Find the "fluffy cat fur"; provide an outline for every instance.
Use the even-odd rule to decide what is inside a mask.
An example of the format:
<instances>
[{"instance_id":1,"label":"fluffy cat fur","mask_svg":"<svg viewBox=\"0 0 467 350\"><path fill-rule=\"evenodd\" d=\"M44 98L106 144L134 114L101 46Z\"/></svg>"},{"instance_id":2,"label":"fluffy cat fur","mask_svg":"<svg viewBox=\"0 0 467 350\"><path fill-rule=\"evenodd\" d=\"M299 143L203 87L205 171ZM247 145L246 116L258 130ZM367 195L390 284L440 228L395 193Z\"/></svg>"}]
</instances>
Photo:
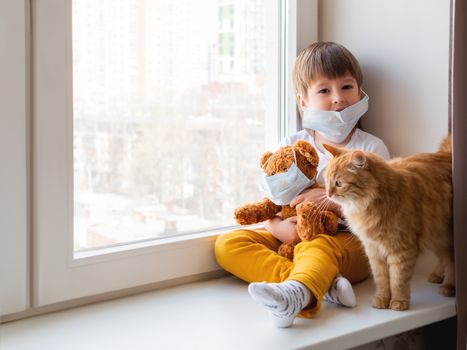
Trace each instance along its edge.
<instances>
[{"instance_id":1,"label":"fluffy cat fur","mask_svg":"<svg viewBox=\"0 0 467 350\"><path fill-rule=\"evenodd\" d=\"M410 282L418 255L422 251L426 249L433 251L438 259L438 264L429 278L429 282L442 283L439 292L446 296L455 296L454 275L453 240L451 220L452 210L452 166L450 137L442 142L438 152L419 154L403 158L396 158L386 162L381 156L371 153L338 149L325 145L326 149L333 155L326 172L326 193L329 198L340 205L351 230L362 242L369 259L376 287L372 303L374 308L388 308L396 310L407 310L410 304Z\"/></svg>"}]
</instances>

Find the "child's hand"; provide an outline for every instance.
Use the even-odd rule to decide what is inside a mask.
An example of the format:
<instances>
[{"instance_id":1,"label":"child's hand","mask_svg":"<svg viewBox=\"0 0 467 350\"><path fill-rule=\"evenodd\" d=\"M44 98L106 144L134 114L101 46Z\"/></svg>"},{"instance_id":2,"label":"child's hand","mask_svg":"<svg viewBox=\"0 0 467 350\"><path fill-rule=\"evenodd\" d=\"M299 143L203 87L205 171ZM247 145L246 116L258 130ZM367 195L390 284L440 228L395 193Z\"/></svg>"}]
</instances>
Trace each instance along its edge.
<instances>
[{"instance_id":1,"label":"child's hand","mask_svg":"<svg viewBox=\"0 0 467 350\"><path fill-rule=\"evenodd\" d=\"M264 222L266 229L276 238L282 242L292 241L296 241L296 242L300 241L296 230L297 220L297 216L290 217L284 220L277 216L273 218Z\"/></svg>"},{"instance_id":2,"label":"child's hand","mask_svg":"<svg viewBox=\"0 0 467 350\"><path fill-rule=\"evenodd\" d=\"M324 210L328 210L334 212L338 217L342 217L341 209L340 206L333 202L327 198L325 188L311 188L306 190L305 190L293 200L290 204L291 207L295 207L301 203L307 201L313 202L317 205Z\"/></svg>"},{"instance_id":3,"label":"child's hand","mask_svg":"<svg viewBox=\"0 0 467 350\"><path fill-rule=\"evenodd\" d=\"M291 207L294 207L299 204L305 201L315 202L319 207L320 206L326 202L326 193L324 188L310 188L305 190L299 195L294 199L292 201L290 204Z\"/></svg>"}]
</instances>

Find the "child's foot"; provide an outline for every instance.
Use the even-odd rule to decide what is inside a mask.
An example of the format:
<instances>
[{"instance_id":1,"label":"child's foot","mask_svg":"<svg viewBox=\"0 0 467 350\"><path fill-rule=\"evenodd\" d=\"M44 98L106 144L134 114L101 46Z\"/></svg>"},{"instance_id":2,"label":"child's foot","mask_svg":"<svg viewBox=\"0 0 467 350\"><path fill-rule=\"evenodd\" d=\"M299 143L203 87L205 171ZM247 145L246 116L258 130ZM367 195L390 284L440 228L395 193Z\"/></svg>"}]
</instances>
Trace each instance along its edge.
<instances>
[{"instance_id":1,"label":"child's foot","mask_svg":"<svg viewBox=\"0 0 467 350\"><path fill-rule=\"evenodd\" d=\"M356 307L356 300L354 292L352 286L348 280L342 276L338 276L333 282L330 288L324 297L324 300L330 302L338 304L343 306L350 307Z\"/></svg>"},{"instance_id":2,"label":"child's foot","mask_svg":"<svg viewBox=\"0 0 467 350\"><path fill-rule=\"evenodd\" d=\"M311 297L311 291L304 285L298 281L291 280L281 283L251 283L248 288L249 293L254 300L266 308L269 312L274 325L281 328L290 327L298 313L309 304Z\"/></svg>"}]
</instances>

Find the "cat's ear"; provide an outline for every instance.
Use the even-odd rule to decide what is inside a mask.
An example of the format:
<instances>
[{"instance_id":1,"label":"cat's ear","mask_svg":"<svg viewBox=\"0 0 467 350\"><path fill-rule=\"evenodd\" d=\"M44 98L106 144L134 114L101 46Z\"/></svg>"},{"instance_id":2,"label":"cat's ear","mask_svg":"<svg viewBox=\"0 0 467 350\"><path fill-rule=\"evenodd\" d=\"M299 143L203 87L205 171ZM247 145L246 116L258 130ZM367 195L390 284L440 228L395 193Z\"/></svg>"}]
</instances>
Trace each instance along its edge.
<instances>
[{"instance_id":1,"label":"cat's ear","mask_svg":"<svg viewBox=\"0 0 467 350\"><path fill-rule=\"evenodd\" d=\"M323 144L323 146L325 149L326 150L326 154L331 156L331 158L333 157L337 157L344 152L342 150L338 148L333 147L327 144Z\"/></svg>"},{"instance_id":2,"label":"cat's ear","mask_svg":"<svg viewBox=\"0 0 467 350\"><path fill-rule=\"evenodd\" d=\"M365 167L367 164L367 158L363 151L354 151L351 158L352 166L357 169L361 169Z\"/></svg>"}]
</instances>

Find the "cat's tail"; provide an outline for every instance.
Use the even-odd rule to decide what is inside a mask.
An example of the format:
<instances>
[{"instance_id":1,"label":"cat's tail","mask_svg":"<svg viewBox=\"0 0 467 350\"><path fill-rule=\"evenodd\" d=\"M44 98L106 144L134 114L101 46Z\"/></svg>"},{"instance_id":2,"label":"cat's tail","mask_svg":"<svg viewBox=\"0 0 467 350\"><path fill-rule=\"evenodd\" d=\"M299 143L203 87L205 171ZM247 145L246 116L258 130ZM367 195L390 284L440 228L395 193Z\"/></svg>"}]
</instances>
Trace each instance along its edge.
<instances>
[{"instance_id":1,"label":"cat's tail","mask_svg":"<svg viewBox=\"0 0 467 350\"><path fill-rule=\"evenodd\" d=\"M447 137L444 138L439 147L438 151L441 152L447 152L452 153L452 142L451 133L449 133Z\"/></svg>"}]
</instances>

